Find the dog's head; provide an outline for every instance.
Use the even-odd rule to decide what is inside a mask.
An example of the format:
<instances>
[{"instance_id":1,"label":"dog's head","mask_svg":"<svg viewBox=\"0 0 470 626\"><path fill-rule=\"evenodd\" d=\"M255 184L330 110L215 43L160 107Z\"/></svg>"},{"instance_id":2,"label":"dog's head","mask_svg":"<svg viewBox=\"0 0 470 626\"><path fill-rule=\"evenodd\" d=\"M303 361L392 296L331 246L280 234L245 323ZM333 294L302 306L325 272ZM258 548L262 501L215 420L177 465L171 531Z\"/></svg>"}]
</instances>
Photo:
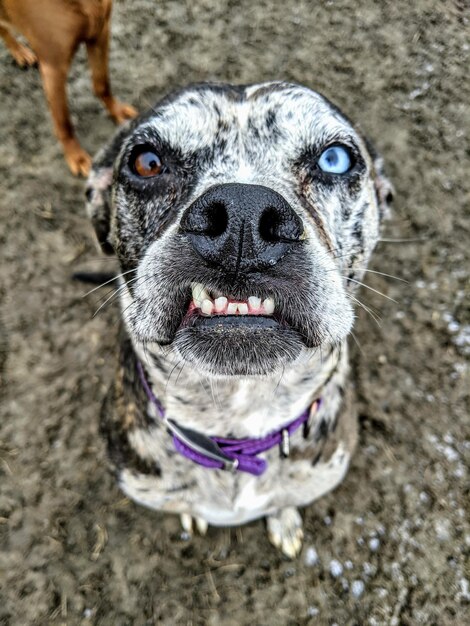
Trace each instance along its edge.
<instances>
[{"instance_id":1,"label":"dog's head","mask_svg":"<svg viewBox=\"0 0 470 626\"><path fill-rule=\"evenodd\" d=\"M186 361L213 377L273 374L316 349L341 342L352 328L353 310L350 297L376 243L380 219L392 191L381 171L380 163L345 116L321 95L304 87L280 82L240 87L204 84L188 87L167 98L119 132L95 160L87 192L89 212L103 250L117 254L123 273L123 310L127 328L137 341L168 346Z\"/></svg>"}]
</instances>

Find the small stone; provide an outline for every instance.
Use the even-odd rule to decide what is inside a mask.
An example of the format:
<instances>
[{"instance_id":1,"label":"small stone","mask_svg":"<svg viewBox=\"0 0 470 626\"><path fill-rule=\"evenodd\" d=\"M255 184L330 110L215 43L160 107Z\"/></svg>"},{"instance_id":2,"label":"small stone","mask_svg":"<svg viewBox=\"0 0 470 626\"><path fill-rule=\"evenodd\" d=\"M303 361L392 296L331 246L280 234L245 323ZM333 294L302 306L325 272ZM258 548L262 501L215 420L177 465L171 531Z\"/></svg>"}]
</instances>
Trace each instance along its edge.
<instances>
[{"instance_id":1,"label":"small stone","mask_svg":"<svg viewBox=\"0 0 470 626\"><path fill-rule=\"evenodd\" d=\"M368 544L371 551L375 552L379 549L380 545L380 542L378 538L374 537L375 538L370 539Z\"/></svg>"},{"instance_id":2,"label":"small stone","mask_svg":"<svg viewBox=\"0 0 470 626\"><path fill-rule=\"evenodd\" d=\"M356 598L358 598L363 594L365 589L365 585L363 581L361 580L354 580L352 583L351 587L351 591L352 595Z\"/></svg>"},{"instance_id":3,"label":"small stone","mask_svg":"<svg viewBox=\"0 0 470 626\"><path fill-rule=\"evenodd\" d=\"M428 503L429 501L429 497L427 493L423 491L419 493L419 498L422 503Z\"/></svg>"},{"instance_id":4,"label":"small stone","mask_svg":"<svg viewBox=\"0 0 470 626\"><path fill-rule=\"evenodd\" d=\"M451 525L448 519L437 519L434 523L434 527L438 541L441 542L448 542L451 538Z\"/></svg>"},{"instance_id":5,"label":"small stone","mask_svg":"<svg viewBox=\"0 0 470 626\"><path fill-rule=\"evenodd\" d=\"M311 567L313 567L318 564L319 560L319 558L318 554L316 550L313 546L311 546L307 548L304 561L306 566Z\"/></svg>"},{"instance_id":6,"label":"small stone","mask_svg":"<svg viewBox=\"0 0 470 626\"><path fill-rule=\"evenodd\" d=\"M470 602L470 584L467 578L461 578L459 581L460 591L458 595L458 599L467 603Z\"/></svg>"},{"instance_id":7,"label":"small stone","mask_svg":"<svg viewBox=\"0 0 470 626\"><path fill-rule=\"evenodd\" d=\"M363 565L363 571L366 576L371 576L375 574L375 569L373 565L371 563L365 562Z\"/></svg>"},{"instance_id":8,"label":"small stone","mask_svg":"<svg viewBox=\"0 0 470 626\"><path fill-rule=\"evenodd\" d=\"M443 446L442 451L446 458L449 462L455 462L459 460L459 455L457 451L451 446L449 445L445 445L447 446Z\"/></svg>"},{"instance_id":9,"label":"small stone","mask_svg":"<svg viewBox=\"0 0 470 626\"><path fill-rule=\"evenodd\" d=\"M343 571L343 567L341 563L337 560L333 559L330 563L329 567L330 573L334 578L336 578L342 575Z\"/></svg>"}]
</instances>

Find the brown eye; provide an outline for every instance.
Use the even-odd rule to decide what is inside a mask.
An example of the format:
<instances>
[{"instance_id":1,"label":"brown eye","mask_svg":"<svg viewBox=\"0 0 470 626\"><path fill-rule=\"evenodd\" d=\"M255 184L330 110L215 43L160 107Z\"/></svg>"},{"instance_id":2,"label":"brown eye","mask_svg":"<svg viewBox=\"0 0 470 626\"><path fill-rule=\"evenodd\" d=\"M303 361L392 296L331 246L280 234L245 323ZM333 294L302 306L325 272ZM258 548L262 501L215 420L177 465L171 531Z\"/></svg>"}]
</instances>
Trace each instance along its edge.
<instances>
[{"instance_id":1,"label":"brown eye","mask_svg":"<svg viewBox=\"0 0 470 626\"><path fill-rule=\"evenodd\" d=\"M145 150L135 155L131 166L135 174L141 177L150 177L155 176L161 173L163 169L163 165L158 155L150 150Z\"/></svg>"}]
</instances>

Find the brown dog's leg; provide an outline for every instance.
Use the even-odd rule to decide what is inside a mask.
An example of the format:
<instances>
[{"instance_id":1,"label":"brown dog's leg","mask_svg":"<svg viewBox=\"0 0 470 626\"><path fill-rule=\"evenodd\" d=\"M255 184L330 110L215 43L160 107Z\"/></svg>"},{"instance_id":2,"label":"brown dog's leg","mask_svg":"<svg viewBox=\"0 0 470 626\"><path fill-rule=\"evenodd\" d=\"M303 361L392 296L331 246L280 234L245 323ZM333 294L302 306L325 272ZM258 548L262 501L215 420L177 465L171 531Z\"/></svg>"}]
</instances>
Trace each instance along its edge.
<instances>
[{"instance_id":1,"label":"brown dog's leg","mask_svg":"<svg viewBox=\"0 0 470 626\"><path fill-rule=\"evenodd\" d=\"M86 176L89 172L91 165L91 158L88 154L80 145L75 136L69 113L66 91L66 82L69 62L60 64L52 64L40 61L40 70L43 82L44 89L51 112L53 121L55 134L62 144L66 161L71 171L75 175L79 175Z\"/></svg>"},{"instance_id":2,"label":"brown dog's leg","mask_svg":"<svg viewBox=\"0 0 470 626\"><path fill-rule=\"evenodd\" d=\"M2 25L0 23L0 37L3 39L6 46L17 63L20 67L31 66L37 62L36 56L32 50L18 41L10 31Z\"/></svg>"},{"instance_id":3,"label":"brown dog's leg","mask_svg":"<svg viewBox=\"0 0 470 626\"><path fill-rule=\"evenodd\" d=\"M116 123L122 123L126 120L135 117L138 113L136 109L130 105L122 103L112 95L108 71L109 28L109 21L104 26L101 32L95 39L86 42L89 62L92 75L93 87L96 96L102 100L105 106Z\"/></svg>"}]
</instances>

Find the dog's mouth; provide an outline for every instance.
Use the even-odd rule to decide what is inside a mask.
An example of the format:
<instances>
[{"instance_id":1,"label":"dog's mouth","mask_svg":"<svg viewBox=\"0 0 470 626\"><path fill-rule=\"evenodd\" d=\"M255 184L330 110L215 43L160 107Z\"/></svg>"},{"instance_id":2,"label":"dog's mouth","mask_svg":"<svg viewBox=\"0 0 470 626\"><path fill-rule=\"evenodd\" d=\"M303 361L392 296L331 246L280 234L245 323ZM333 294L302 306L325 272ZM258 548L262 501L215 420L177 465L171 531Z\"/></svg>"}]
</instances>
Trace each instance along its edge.
<instances>
[{"instance_id":1,"label":"dog's mouth","mask_svg":"<svg viewBox=\"0 0 470 626\"><path fill-rule=\"evenodd\" d=\"M274 297L270 296L265 298L255 295L248 295L243 298L209 288L199 283L193 283L191 287L191 297L186 313L176 334L175 345L183 358L215 376L264 375L273 373L295 359L299 354L303 345L301 336L280 317Z\"/></svg>"},{"instance_id":2,"label":"dog's mouth","mask_svg":"<svg viewBox=\"0 0 470 626\"><path fill-rule=\"evenodd\" d=\"M206 327L210 327L212 322L220 324L227 323L232 326L240 325L247 326L251 324L258 325L265 325L263 321L267 318L278 321L276 313L275 301L273 297L263 298L253 295L244 298L237 298L213 289L207 288L200 283L193 283L191 287L191 298L187 312L183 319L181 326L191 326L200 323Z\"/></svg>"}]
</instances>

